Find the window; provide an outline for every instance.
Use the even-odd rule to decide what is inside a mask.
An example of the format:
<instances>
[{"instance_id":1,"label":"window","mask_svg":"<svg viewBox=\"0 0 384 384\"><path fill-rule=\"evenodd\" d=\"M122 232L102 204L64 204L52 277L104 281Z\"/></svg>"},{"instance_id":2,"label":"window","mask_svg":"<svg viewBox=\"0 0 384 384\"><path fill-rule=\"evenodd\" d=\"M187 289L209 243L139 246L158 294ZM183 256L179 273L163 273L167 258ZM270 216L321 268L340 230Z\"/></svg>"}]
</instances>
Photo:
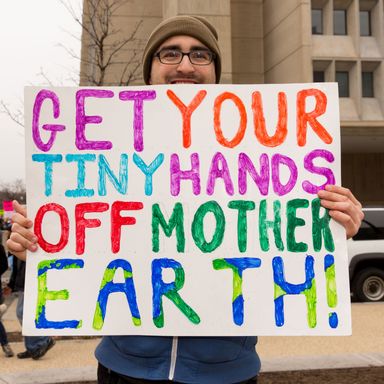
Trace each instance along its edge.
<instances>
[{"instance_id":1,"label":"window","mask_svg":"<svg viewBox=\"0 0 384 384\"><path fill-rule=\"evenodd\" d=\"M380 208L368 208L363 210L365 215L365 219L363 220L360 228L357 234L352 238L355 240L377 240L384 239L384 209Z\"/></svg>"},{"instance_id":2,"label":"window","mask_svg":"<svg viewBox=\"0 0 384 384\"><path fill-rule=\"evenodd\" d=\"M314 71L313 74L313 81L316 82L324 82L325 80L325 75L324 71Z\"/></svg>"},{"instance_id":3,"label":"window","mask_svg":"<svg viewBox=\"0 0 384 384\"><path fill-rule=\"evenodd\" d=\"M362 97L370 98L374 97L374 93L373 72L362 71Z\"/></svg>"},{"instance_id":4,"label":"window","mask_svg":"<svg viewBox=\"0 0 384 384\"><path fill-rule=\"evenodd\" d=\"M363 36L371 36L371 24L370 11L360 11L360 35Z\"/></svg>"},{"instance_id":5,"label":"window","mask_svg":"<svg viewBox=\"0 0 384 384\"><path fill-rule=\"evenodd\" d=\"M334 18L334 35L347 35L347 11L345 10L334 10L333 14Z\"/></svg>"},{"instance_id":6,"label":"window","mask_svg":"<svg viewBox=\"0 0 384 384\"><path fill-rule=\"evenodd\" d=\"M337 71L336 74L336 80L338 84L339 92L339 97L349 97L349 73L346 71Z\"/></svg>"},{"instance_id":7,"label":"window","mask_svg":"<svg viewBox=\"0 0 384 384\"><path fill-rule=\"evenodd\" d=\"M323 13L322 9L312 9L311 13L312 19L312 34L320 35L323 34L323 17L322 13Z\"/></svg>"}]
</instances>

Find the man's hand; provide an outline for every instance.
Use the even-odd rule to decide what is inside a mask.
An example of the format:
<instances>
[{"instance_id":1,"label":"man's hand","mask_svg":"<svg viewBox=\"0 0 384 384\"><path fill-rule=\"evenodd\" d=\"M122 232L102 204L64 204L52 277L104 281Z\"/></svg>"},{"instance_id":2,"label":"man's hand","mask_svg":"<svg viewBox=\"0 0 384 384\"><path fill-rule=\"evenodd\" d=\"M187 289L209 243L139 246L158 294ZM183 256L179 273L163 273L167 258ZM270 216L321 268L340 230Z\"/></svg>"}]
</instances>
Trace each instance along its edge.
<instances>
[{"instance_id":1,"label":"man's hand","mask_svg":"<svg viewBox=\"0 0 384 384\"><path fill-rule=\"evenodd\" d=\"M13 221L10 238L7 241L7 247L11 253L17 257L22 260L26 260L26 249L33 252L38 249L37 242L37 238L32 231L33 222L27 218L26 207L21 205L15 200L13 202L13 206L15 213L12 217L12 223Z\"/></svg>"},{"instance_id":2,"label":"man's hand","mask_svg":"<svg viewBox=\"0 0 384 384\"><path fill-rule=\"evenodd\" d=\"M333 185L327 185L325 189L318 192L318 195L321 200L321 205L325 208L329 209L329 213L332 218L344 226L348 238L350 238L356 234L364 217L364 213L362 211L362 205L354 196L349 189Z\"/></svg>"}]
</instances>

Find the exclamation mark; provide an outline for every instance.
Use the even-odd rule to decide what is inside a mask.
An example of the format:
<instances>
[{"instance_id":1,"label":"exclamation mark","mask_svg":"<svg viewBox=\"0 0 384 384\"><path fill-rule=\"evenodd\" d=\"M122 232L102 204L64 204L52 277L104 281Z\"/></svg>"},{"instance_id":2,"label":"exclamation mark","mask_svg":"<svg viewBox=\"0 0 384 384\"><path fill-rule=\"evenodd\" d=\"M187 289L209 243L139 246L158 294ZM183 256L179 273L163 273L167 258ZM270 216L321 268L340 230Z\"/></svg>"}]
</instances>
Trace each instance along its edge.
<instances>
[{"instance_id":1,"label":"exclamation mark","mask_svg":"<svg viewBox=\"0 0 384 384\"><path fill-rule=\"evenodd\" d=\"M324 267L326 280L327 300L328 306L331 308L335 308L337 305L337 294L335 274L335 270L334 259L333 255L329 254L325 256L324 263ZM337 328L338 324L338 317L336 312L330 312L328 321L331 328Z\"/></svg>"}]
</instances>

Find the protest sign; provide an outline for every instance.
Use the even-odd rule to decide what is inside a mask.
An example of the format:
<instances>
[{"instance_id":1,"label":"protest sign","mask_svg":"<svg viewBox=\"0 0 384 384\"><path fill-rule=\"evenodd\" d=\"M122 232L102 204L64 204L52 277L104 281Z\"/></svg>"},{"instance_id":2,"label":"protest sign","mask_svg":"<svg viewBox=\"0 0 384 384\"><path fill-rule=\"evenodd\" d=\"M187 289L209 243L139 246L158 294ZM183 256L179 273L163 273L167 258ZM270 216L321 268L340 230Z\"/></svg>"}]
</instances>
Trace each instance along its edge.
<instances>
[{"instance_id":1,"label":"protest sign","mask_svg":"<svg viewBox=\"0 0 384 384\"><path fill-rule=\"evenodd\" d=\"M33 220L35 233L39 240L39 252L28 254L24 324L24 333L39 335L119 335L343 335L351 332L348 267L344 229L329 217L315 194L327 184L340 184L340 142L337 85L324 83L277 85L167 85L117 88L26 88L27 186L28 216Z\"/></svg>"},{"instance_id":2,"label":"protest sign","mask_svg":"<svg viewBox=\"0 0 384 384\"><path fill-rule=\"evenodd\" d=\"M14 213L13 208L12 201L3 201L3 215L4 219L9 218L9 219L11 218L13 213Z\"/></svg>"}]
</instances>

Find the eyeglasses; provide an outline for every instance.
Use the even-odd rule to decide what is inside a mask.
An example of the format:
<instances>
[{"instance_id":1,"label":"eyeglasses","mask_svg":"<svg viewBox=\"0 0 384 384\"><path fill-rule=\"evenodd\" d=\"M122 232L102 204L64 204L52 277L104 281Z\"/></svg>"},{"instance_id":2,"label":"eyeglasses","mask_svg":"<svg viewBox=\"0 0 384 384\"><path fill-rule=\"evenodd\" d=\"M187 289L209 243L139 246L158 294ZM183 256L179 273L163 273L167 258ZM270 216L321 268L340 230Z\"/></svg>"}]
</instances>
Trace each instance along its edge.
<instances>
[{"instance_id":1,"label":"eyeglasses","mask_svg":"<svg viewBox=\"0 0 384 384\"><path fill-rule=\"evenodd\" d=\"M181 63L184 57L184 56L188 56L191 64L196 65L209 65L213 61L215 57L215 53L211 52L210 50L204 49L199 49L193 50L189 52L183 52L177 49L162 49L153 56L158 57L159 61L163 64L172 65L176 65Z\"/></svg>"}]
</instances>

